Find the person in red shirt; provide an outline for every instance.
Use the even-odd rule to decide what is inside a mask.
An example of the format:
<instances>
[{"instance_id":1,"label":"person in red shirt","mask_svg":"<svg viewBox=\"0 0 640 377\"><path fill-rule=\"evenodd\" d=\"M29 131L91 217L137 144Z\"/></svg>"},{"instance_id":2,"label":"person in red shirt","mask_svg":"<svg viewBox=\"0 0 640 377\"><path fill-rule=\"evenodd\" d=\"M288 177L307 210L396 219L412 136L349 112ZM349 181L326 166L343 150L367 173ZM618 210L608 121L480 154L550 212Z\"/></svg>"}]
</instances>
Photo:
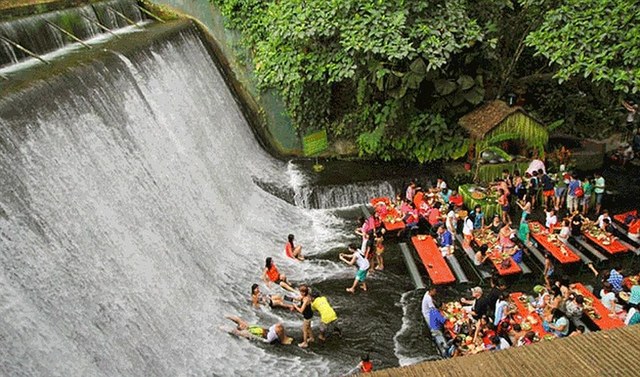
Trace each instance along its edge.
<instances>
[{"instance_id":1,"label":"person in red shirt","mask_svg":"<svg viewBox=\"0 0 640 377\"><path fill-rule=\"evenodd\" d=\"M450 196L449 198L449 202L455 206L457 208L458 208L462 207L464 203L463 201L463 197L458 192L454 190Z\"/></svg>"},{"instance_id":2,"label":"person in red shirt","mask_svg":"<svg viewBox=\"0 0 640 377\"><path fill-rule=\"evenodd\" d=\"M358 365L359 369L361 373L369 373L373 371L373 366L369 358L369 354L365 354L367 355L362 356L361 361Z\"/></svg>"},{"instance_id":3,"label":"person in red shirt","mask_svg":"<svg viewBox=\"0 0 640 377\"><path fill-rule=\"evenodd\" d=\"M428 212L428 220L429 224L433 227L436 227L439 223L443 222L441 220L441 214L440 210L441 204L440 202L436 202L433 207Z\"/></svg>"},{"instance_id":4,"label":"person in red shirt","mask_svg":"<svg viewBox=\"0 0 640 377\"><path fill-rule=\"evenodd\" d=\"M286 245L285 246L285 252L286 256L303 261L304 259L303 255L302 254L302 247L301 245L297 245L297 247L294 243L294 235L289 233L288 237L288 241Z\"/></svg>"}]
</instances>

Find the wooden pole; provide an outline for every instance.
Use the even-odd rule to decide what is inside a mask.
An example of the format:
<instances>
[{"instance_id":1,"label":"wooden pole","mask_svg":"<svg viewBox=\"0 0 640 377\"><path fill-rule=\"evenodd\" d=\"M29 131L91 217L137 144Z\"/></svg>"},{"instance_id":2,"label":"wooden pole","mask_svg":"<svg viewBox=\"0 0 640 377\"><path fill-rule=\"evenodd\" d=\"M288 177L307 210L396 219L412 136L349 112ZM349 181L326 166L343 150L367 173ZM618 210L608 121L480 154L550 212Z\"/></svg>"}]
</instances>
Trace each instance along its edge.
<instances>
[{"instance_id":1,"label":"wooden pole","mask_svg":"<svg viewBox=\"0 0 640 377\"><path fill-rule=\"evenodd\" d=\"M59 26L49 21L45 20L46 23L52 27L58 30L71 38L85 47L89 49L93 48L92 47L71 33Z\"/></svg>"},{"instance_id":2,"label":"wooden pole","mask_svg":"<svg viewBox=\"0 0 640 377\"><path fill-rule=\"evenodd\" d=\"M136 5L136 6L139 10L153 18L158 21L162 23L165 23L165 21L148 10L143 7Z\"/></svg>"},{"instance_id":3,"label":"wooden pole","mask_svg":"<svg viewBox=\"0 0 640 377\"><path fill-rule=\"evenodd\" d=\"M96 25L102 29L103 30L109 33L115 37L117 38L121 38L110 29L103 25L97 21L92 19L89 17L85 15L80 15L84 18L90 22Z\"/></svg>"},{"instance_id":4,"label":"wooden pole","mask_svg":"<svg viewBox=\"0 0 640 377\"><path fill-rule=\"evenodd\" d=\"M108 10L119 16L125 20L132 25L137 26L138 26L137 22L134 21L129 18L120 12L110 7L107 7Z\"/></svg>"},{"instance_id":5,"label":"wooden pole","mask_svg":"<svg viewBox=\"0 0 640 377\"><path fill-rule=\"evenodd\" d=\"M50 64L50 63L35 53L22 46L15 42L3 36L0 36L0 40L1 39L10 44L29 55L34 58L37 59L46 64Z\"/></svg>"}]
</instances>

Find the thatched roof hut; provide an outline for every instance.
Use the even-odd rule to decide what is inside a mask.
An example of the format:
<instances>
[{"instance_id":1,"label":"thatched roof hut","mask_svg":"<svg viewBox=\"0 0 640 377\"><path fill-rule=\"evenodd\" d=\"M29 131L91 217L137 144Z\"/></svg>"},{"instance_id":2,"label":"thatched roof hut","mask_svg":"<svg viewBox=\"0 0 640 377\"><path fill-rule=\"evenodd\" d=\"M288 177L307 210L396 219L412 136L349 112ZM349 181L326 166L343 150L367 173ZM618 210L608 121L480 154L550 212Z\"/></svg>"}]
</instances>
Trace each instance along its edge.
<instances>
[{"instance_id":1,"label":"thatched roof hut","mask_svg":"<svg viewBox=\"0 0 640 377\"><path fill-rule=\"evenodd\" d=\"M519 135L518 139L529 146L540 148L544 147L548 140L548 132L544 125L539 121L527 113L522 107L516 106L510 106L502 100L494 100L483 105L460 118L459 123L464 129L468 131L471 138L475 140L479 140L488 139L496 135L508 133L514 133Z\"/></svg>"}]
</instances>

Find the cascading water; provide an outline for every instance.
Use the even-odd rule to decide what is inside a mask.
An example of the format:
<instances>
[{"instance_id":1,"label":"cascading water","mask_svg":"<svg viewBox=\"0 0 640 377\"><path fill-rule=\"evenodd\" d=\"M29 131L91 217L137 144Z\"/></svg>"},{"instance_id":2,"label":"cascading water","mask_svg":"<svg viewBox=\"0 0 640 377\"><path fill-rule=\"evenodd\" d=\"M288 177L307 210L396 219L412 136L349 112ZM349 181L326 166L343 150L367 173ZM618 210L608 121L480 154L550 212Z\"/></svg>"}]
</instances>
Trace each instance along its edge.
<instances>
[{"instance_id":1,"label":"cascading water","mask_svg":"<svg viewBox=\"0 0 640 377\"><path fill-rule=\"evenodd\" d=\"M166 25L177 30L142 46L127 47L120 52L110 45L98 60L64 67L46 80L0 95L0 340L0 375L112 376L235 375L325 375L344 368L340 356L302 352L295 347L266 347L231 337L217 328L229 323L222 317L229 312L266 325L282 319L279 313L252 311L248 302L249 286L259 278L265 257L273 255L280 268L313 282L336 276L349 281L352 271L330 260L311 260L301 265L284 259L282 248L287 233L295 233L311 257L343 244L351 236L341 220L326 211L301 209L263 191L252 181L288 182L286 165L262 151L196 29ZM284 322L292 329L300 327L299 317L291 315Z\"/></svg>"},{"instance_id":2,"label":"cascading water","mask_svg":"<svg viewBox=\"0 0 640 377\"><path fill-rule=\"evenodd\" d=\"M391 183L387 181L375 181L338 185L321 186L315 185L309 185L305 180L303 175L295 165L291 161L288 165L288 169L290 176L290 180L294 193L294 201L296 205L305 208L325 209L346 207L368 203L371 198L384 196L391 197L395 197L395 190Z\"/></svg>"},{"instance_id":3,"label":"cascading water","mask_svg":"<svg viewBox=\"0 0 640 377\"><path fill-rule=\"evenodd\" d=\"M136 6L136 0L113 0L104 2L31 16L8 21L0 22L0 67L17 63L30 57L28 53L21 49L18 45L36 54L41 55L59 49L76 42L59 29L65 30L81 40L86 40L106 32L102 28L115 29L129 26L131 21L138 22L143 20L144 16Z\"/></svg>"}]
</instances>

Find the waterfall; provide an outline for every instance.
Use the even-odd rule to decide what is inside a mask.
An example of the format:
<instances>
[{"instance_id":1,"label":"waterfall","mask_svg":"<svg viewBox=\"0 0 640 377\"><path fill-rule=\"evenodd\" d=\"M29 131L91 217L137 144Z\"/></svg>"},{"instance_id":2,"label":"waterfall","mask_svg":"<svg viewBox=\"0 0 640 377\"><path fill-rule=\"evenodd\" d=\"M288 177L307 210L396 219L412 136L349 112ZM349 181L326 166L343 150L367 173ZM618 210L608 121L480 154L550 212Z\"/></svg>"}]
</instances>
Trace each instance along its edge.
<instances>
[{"instance_id":1,"label":"waterfall","mask_svg":"<svg viewBox=\"0 0 640 377\"><path fill-rule=\"evenodd\" d=\"M144 19L143 15L137 7L135 0L114 0L103 2L41 14L0 22L0 67L17 63L30 57L30 55L15 45L17 44L39 56L77 42L60 30L60 28L70 33L80 40L87 40L105 32L99 25L103 26L109 29L117 29L130 25L124 16L132 21L138 22Z\"/></svg>"}]
</instances>

